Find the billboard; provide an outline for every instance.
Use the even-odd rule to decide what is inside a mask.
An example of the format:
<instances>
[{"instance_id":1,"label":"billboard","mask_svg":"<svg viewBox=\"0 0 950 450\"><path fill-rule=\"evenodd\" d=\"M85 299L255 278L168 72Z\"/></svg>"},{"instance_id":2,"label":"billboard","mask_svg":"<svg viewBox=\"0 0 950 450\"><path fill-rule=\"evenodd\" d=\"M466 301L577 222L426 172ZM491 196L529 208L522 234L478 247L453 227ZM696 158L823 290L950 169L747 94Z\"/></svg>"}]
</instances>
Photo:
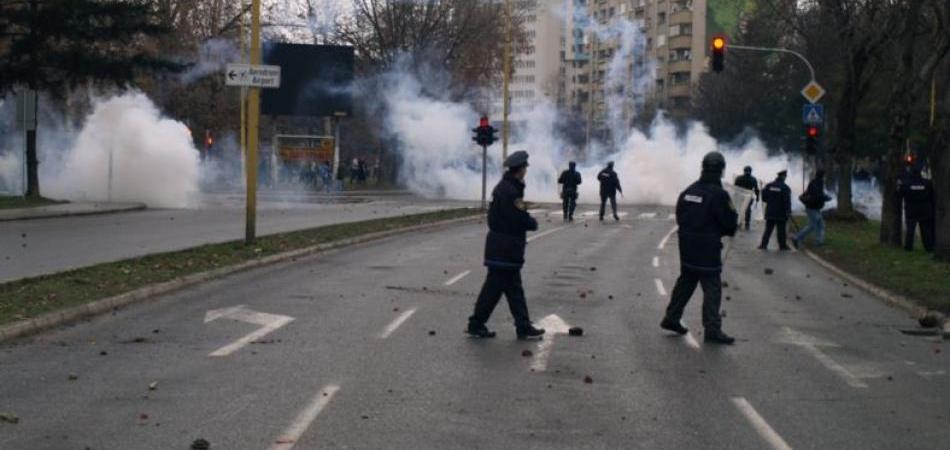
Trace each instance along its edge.
<instances>
[{"instance_id":1,"label":"billboard","mask_svg":"<svg viewBox=\"0 0 950 450\"><path fill-rule=\"evenodd\" d=\"M263 49L263 64L281 66L281 79L279 89L262 89L261 113L269 115L323 117L343 114L352 116L352 85L354 77L354 52L352 47L338 46L267 43Z\"/></svg>"}]
</instances>

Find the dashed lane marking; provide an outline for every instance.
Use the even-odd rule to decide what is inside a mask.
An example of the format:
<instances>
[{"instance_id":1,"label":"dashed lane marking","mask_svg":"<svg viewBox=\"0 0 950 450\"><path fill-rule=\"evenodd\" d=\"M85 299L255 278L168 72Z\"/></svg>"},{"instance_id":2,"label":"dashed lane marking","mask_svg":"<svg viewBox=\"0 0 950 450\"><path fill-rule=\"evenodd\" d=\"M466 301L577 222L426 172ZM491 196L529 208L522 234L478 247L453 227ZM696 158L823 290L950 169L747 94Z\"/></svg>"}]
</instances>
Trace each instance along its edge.
<instances>
[{"instance_id":1,"label":"dashed lane marking","mask_svg":"<svg viewBox=\"0 0 950 450\"><path fill-rule=\"evenodd\" d=\"M685 336L685 341L687 345L688 346L692 349L697 351L700 350L700 345L696 339L692 332L688 332Z\"/></svg>"},{"instance_id":2,"label":"dashed lane marking","mask_svg":"<svg viewBox=\"0 0 950 450\"><path fill-rule=\"evenodd\" d=\"M330 402L335 394L341 388L336 385L328 385L315 395L306 408L302 410L292 423L269 448L269 450L291 450L310 426L315 419Z\"/></svg>"},{"instance_id":3,"label":"dashed lane marking","mask_svg":"<svg viewBox=\"0 0 950 450\"><path fill-rule=\"evenodd\" d=\"M535 234L527 238L526 241L529 242L533 241L547 235L561 230L567 227L565 226L561 226Z\"/></svg>"},{"instance_id":4,"label":"dashed lane marking","mask_svg":"<svg viewBox=\"0 0 950 450\"><path fill-rule=\"evenodd\" d=\"M638 218L645 219L651 219L656 217L658 213L654 212L646 212L639 214Z\"/></svg>"},{"instance_id":5,"label":"dashed lane marking","mask_svg":"<svg viewBox=\"0 0 950 450\"><path fill-rule=\"evenodd\" d=\"M667 292L663 284L662 280L658 279L660 278L656 278L654 279L656 287L656 288L659 294L659 295L664 297L667 296Z\"/></svg>"},{"instance_id":6,"label":"dashed lane marking","mask_svg":"<svg viewBox=\"0 0 950 450\"><path fill-rule=\"evenodd\" d=\"M463 272L462 272L451 278L444 283L445 286L450 286L459 281L471 273L471 270L467 270Z\"/></svg>"},{"instance_id":7,"label":"dashed lane marking","mask_svg":"<svg viewBox=\"0 0 950 450\"><path fill-rule=\"evenodd\" d=\"M653 256L652 262L652 266L656 268L659 267L659 257L657 256Z\"/></svg>"},{"instance_id":8,"label":"dashed lane marking","mask_svg":"<svg viewBox=\"0 0 950 450\"><path fill-rule=\"evenodd\" d=\"M792 448L765 420L745 398L741 397L735 397L731 400L736 407L745 417L756 431L769 445L773 450L792 450Z\"/></svg>"},{"instance_id":9,"label":"dashed lane marking","mask_svg":"<svg viewBox=\"0 0 950 450\"><path fill-rule=\"evenodd\" d=\"M416 309L417 308L413 308L404 312L401 314L389 324L385 327L383 331L379 334L379 339L386 339L393 333L406 321L415 313Z\"/></svg>"}]
</instances>

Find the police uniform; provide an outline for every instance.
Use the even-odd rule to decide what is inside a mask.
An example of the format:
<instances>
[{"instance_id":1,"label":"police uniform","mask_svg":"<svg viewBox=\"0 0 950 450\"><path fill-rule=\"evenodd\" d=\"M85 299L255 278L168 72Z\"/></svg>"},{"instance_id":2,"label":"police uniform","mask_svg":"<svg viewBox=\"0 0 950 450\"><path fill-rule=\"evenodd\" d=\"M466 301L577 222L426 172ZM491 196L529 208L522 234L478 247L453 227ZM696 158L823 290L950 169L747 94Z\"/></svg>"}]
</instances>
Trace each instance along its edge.
<instances>
[{"instance_id":1,"label":"police uniform","mask_svg":"<svg viewBox=\"0 0 950 450\"><path fill-rule=\"evenodd\" d=\"M765 213L766 225L759 248L765 250L770 240L773 230L777 228L777 234L779 245L781 250L789 250L786 238L786 225L791 213L791 191L785 182L786 171L780 171L777 179L764 187L762 197L766 205Z\"/></svg>"},{"instance_id":2,"label":"police uniform","mask_svg":"<svg viewBox=\"0 0 950 450\"><path fill-rule=\"evenodd\" d=\"M489 230L487 235L484 253L484 263L487 267L487 275L474 308L473 315L469 317L468 333L477 337L494 337L494 332L489 331L485 325L502 295L506 297L519 339L542 335L544 330L534 328L531 323L524 294L520 270L523 265L526 243L526 232L538 230L538 223L527 211L523 199L525 185L509 169L493 190L487 218ZM527 166L528 154L522 150L512 154L505 162L505 166L512 168Z\"/></svg>"},{"instance_id":3,"label":"police uniform","mask_svg":"<svg viewBox=\"0 0 950 450\"><path fill-rule=\"evenodd\" d=\"M720 179L726 164L720 153L713 152L704 157L702 178L680 194L676 206L681 273L675 284L661 327L682 334L688 331L680 322L685 308L697 285L701 285L704 295L702 311L702 318L706 342L731 344L734 340L722 332L720 311L721 297L722 245L721 236L734 236L738 227L738 214L727 192L722 187Z\"/></svg>"},{"instance_id":4,"label":"police uniform","mask_svg":"<svg viewBox=\"0 0 950 450\"><path fill-rule=\"evenodd\" d=\"M613 162L609 162L607 167L598 173L598 180L600 183L600 194L601 200L599 214L599 218L602 222L605 213L606 203L609 199L615 220L619 220L616 204L616 195L618 191L622 193L622 189L620 185L619 179L616 173L613 169Z\"/></svg>"},{"instance_id":5,"label":"police uniform","mask_svg":"<svg viewBox=\"0 0 950 450\"><path fill-rule=\"evenodd\" d=\"M899 191L904 203L904 209L906 225L906 232L904 248L909 251L913 249L916 227L920 226L922 243L926 251L933 251L934 245L935 204L933 184L931 180L924 179L918 170L914 170L910 175L901 181Z\"/></svg>"},{"instance_id":6,"label":"police uniform","mask_svg":"<svg viewBox=\"0 0 950 450\"><path fill-rule=\"evenodd\" d=\"M734 184L738 187L753 191L755 196L755 200L757 203L760 199L760 193L758 181L755 177L751 175L752 171L750 166L744 169L744 174L735 179ZM744 226L746 230L750 229L751 214L752 208L752 202L749 202L745 211L744 218Z\"/></svg>"},{"instance_id":7,"label":"police uniform","mask_svg":"<svg viewBox=\"0 0 950 450\"><path fill-rule=\"evenodd\" d=\"M558 183L563 185L561 194L562 198L563 216L565 221L573 221L573 216L576 206L576 201L578 197L578 187L582 182L581 174L575 170L576 165L573 161L569 163L569 169L562 172L558 179Z\"/></svg>"}]
</instances>

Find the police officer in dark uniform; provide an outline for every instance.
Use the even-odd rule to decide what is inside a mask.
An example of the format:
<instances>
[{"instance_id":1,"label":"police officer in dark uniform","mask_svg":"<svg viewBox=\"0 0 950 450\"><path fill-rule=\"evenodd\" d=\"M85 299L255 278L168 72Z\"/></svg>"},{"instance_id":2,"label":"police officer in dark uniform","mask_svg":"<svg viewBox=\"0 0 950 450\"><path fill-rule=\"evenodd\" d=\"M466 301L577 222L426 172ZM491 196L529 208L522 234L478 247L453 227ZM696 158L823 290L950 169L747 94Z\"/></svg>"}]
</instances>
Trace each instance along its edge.
<instances>
[{"instance_id":1,"label":"police officer in dark uniform","mask_svg":"<svg viewBox=\"0 0 950 450\"><path fill-rule=\"evenodd\" d=\"M622 189L620 185L619 179L616 173L613 169L614 164L611 160L603 170L598 173L598 180L600 183L600 195L601 199L599 215L599 220L602 221L604 220L605 209L607 200L609 199L615 220L619 221L619 217L617 213L616 200L616 195L619 191L622 195Z\"/></svg>"},{"instance_id":2,"label":"police officer in dark uniform","mask_svg":"<svg viewBox=\"0 0 950 450\"><path fill-rule=\"evenodd\" d=\"M762 198L766 205L765 213L766 225L759 248L763 250L767 249L773 230L777 228L777 234L780 250L789 250L786 239L786 224L791 215L791 190L785 182L787 171L783 170L778 173L777 179L766 185L763 190Z\"/></svg>"},{"instance_id":3,"label":"police officer in dark uniform","mask_svg":"<svg viewBox=\"0 0 950 450\"><path fill-rule=\"evenodd\" d=\"M722 332L720 311L721 297L722 245L721 236L734 236L738 227L738 214L727 192L722 188L721 181L726 165L724 157L718 152L710 152L703 158L701 178L680 194L676 205L681 273L675 284L665 316L660 325L664 329L685 335L689 330L681 324L681 319L685 308L697 285L701 284L704 295L702 310L702 320L705 331L704 338L705 342L721 344L733 344L735 339Z\"/></svg>"},{"instance_id":4,"label":"police officer in dark uniform","mask_svg":"<svg viewBox=\"0 0 950 450\"><path fill-rule=\"evenodd\" d=\"M734 184L739 187L753 191L755 196L755 202L759 202L760 198L760 192L757 178L752 176L752 169L750 166L746 166L743 171L745 173L735 179ZM753 202L750 201L745 211L744 220L744 227L746 231L750 229L751 210L752 211Z\"/></svg>"},{"instance_id":5,"label":"police officer in dark uniform","mask_svg":"<svg viewBox=\"0 0 950 450\"><path fill-rule=\"evenodd\" d=\"M526 242L526 232L539 229L536 220L529 215L523 200L525 186L524 181L528 165L528 154L524 151L517 151L509 156L504 163L507 169L502 179L493 190L488 215L489 231L486 240L484 264L488 267L487 276L475 305L473 315L469 317L467 333L475 337L490 338L496 336L485 325L502 295L506 296L511 314L514 318L517 338L522 340L543 335L545 331L534 327L530 321L522 284L520 271L523 264Z\"/></svg>"},{"instance_id":6,"label":"police officer in dark uniform","mask_svg":"<svg viewBox=\"0 0 950 450\"><path fill-rule=\"evenodd\" d=\"M576 169L576 162L570 161L568 170L563 171L558 178L558 183L563 185L561 193L562 200L564 221L573 221L573 216L576 206L576 201L578 197L578 187L582 182L581 174Z\"/></svg>"},{"instance_id":7,"label":"police officer in dark uniform","mask_svg":"<svg viewBox=\"0 0 950 450\"><path fill-rule=\"evenodd\" d=\"M906 232L904 248L909 251L913 250L916 227L920 226L921 237L925 251L932 253L934 246L935 204L933 184L931 180L923 178L919 167L911 167L909 171L909 176L903 178L899 185L899 192L903 200L906 225Z\"/></svg>"}]
</instances>

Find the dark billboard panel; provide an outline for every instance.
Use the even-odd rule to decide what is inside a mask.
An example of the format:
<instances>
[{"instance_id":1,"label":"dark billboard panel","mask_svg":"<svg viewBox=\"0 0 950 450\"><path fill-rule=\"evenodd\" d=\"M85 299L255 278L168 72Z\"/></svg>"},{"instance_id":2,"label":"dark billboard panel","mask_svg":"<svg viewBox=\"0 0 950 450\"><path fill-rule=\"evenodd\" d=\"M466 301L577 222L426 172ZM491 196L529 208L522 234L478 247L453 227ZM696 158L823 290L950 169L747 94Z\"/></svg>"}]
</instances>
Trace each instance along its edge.
<instances>
[{"instance_id":1,"label":"dark billboard panel","mask_svg":"<svg viewBox=\"0 0 950 450\"><path fill-rule=\"evenodd\" d=\"M267 43L263 49L263 64L281 66L280 89L262 89L261 112L266 115L309 116L313 117L332 116L339 113L352 114L352 86L354 75L354 52L352 47L274 43Z\"/></svg>"}]
</instances>

